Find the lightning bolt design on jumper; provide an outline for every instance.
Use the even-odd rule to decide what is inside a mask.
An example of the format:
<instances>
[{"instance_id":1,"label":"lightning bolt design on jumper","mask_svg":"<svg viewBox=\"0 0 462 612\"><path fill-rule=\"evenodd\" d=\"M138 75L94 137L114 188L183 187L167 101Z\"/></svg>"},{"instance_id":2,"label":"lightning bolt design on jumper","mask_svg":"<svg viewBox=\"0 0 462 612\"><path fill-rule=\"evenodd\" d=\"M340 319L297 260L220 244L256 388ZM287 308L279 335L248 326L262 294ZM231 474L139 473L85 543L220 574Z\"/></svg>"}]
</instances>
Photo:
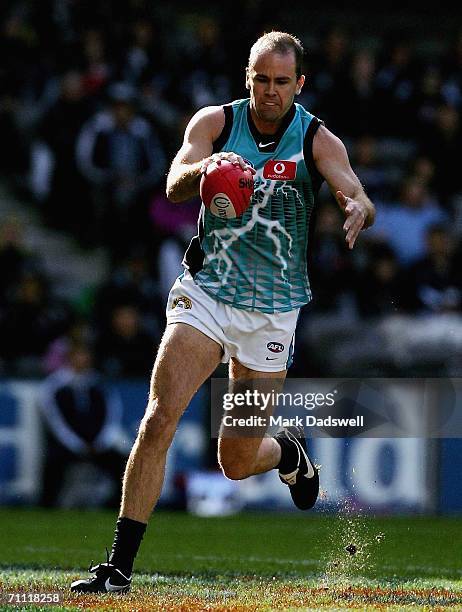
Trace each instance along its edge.
<instances>
[{"instance_id":1,"label":"lightning bolt design on jumper","mask_svg":"<svg viewBox=\"0 0 462 612\"><path fill-rule=\"evenodd\" d=\"M278 220L270 220L259 215L260 211L266 207L270 197L279 192L284 196L291 191L303 206L303 201L297 189L288 185L286 181L276 188L276 181L263 178L263 169L258 169L254 177L256 188L253 196L255 201L252 207L252 215L248 222L240 228L235 228L228 226L221 229L214 229L207 235L214 238L213 251L206 255L206 263L210 263L215 260L219 259L219 270L222 284L226 284L233 265L232 261L227 252L231 245L243 235L251 231L257 223L267 228L265 234L273 243L275 248L275 255L280 262L282 279L288 284L286 273L287 267L287 260L283 257L281 241L277 233L280 232L289 242L288 257L291 257L293 238ZM303 154L299 153L286 160L298 162L303 158Z\"/></svg>"}]
</instances>

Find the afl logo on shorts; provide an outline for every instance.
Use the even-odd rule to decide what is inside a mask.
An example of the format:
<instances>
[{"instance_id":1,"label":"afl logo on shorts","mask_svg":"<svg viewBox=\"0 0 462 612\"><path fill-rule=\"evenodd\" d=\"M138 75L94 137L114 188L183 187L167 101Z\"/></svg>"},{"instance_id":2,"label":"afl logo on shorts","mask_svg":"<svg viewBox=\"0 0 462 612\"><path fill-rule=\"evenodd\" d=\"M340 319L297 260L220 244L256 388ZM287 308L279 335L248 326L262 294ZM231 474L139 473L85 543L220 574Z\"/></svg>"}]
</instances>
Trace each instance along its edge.
<instances>
[{"instance_id":1,"label":"afl logo on shorts","mask_svg":"<svg viewBox=\"0 0 462 612\"><path fill-rule=\"evenodd\" d=\"M280 343L276 342L269 342L267 345L268 350L274 353L280 353L284 351L284 345Z\"/></svg>"},{"instance_id":2,"label":"afl logo on shorts","mask_svg":"<svg viewBox=\"0 0 462 612\"><path fill-rule=\"evenodd\" d=\"M297 171L297 166L296 162L292 161L278 160L269 160L265 165L263 171L263 176L265 179L286 181L284 180L295 180Z\"/></svg>"},{"instance_id":3,"label":"afl logo on shorts","mask_svg":"<svg viewBox=\"0 0 462 612\"><path fill-rule=\"evenodd\" d=\"M180 296L176 298L175 298L172 304L172 309L176 308L191 309L192 307L192 303L191 299L186 296Z\"/></svg>"}]
</instances>

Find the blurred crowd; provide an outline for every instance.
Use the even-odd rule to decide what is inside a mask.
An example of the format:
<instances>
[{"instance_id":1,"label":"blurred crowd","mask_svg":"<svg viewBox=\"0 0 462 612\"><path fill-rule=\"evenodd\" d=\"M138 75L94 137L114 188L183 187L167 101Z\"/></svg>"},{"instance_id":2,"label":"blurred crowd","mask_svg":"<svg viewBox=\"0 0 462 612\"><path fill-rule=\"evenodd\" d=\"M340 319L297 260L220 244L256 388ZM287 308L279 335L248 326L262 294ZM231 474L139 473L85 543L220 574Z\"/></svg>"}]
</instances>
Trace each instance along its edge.
<instances>
[{"instance_id":1,"label":"blurred crowd","mask_svg":"<svg viewBox=\"0 0 462 612\"><path fill-rule=\"evenodd\" d=\"M0 179L24 199L45 225L66 235L85 251L102 246L110 256L111 271L99 287L94 288L86 310L58 297L54 280L44 273L39 254L28 252L22 240L22 229L15 219L0 220L0 373L13 374L53 372L64 365L72 342L91 344L97 368L109 376L148 376L164 321L163 306L169 285L179 269L182 251L193 233L199 205L197 198L177 208L165 199L165 178L168 165L180 144L186 123L198 108L246 96L244 70L250 45L264 30L285 28L284 16L271 23L267 2L240 3L240 28L228 28L233 8L224 4L218 13L184 6L135 0L119 3L101 0L88 3L77 0L9 0L0 7L0 134ZM307 84L298 100L346 142L353 167L378 209L377 224L362 237L352 253L345 246L341 213L324 185L320 192L311 255L311 278L316 298L311 313L352 313L358 322L402 312L414 315L462 313L462 173L458 167L462 125L462 30L457 30L436 48L434 44L391 31L376 39L334 22L310 31L307 22L296 33L305 44Z\"/></svg>"}]
</instances>

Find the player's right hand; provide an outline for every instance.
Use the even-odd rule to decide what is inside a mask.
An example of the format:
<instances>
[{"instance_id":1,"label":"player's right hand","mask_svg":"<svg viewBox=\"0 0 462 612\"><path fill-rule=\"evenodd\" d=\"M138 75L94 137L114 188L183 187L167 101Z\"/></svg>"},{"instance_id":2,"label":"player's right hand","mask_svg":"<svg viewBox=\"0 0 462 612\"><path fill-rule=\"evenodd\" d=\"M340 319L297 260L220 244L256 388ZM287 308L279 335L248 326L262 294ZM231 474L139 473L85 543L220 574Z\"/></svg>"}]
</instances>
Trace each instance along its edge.
<instances>
[{"instance_id":1,"label":"player's right hand","mask_svg":"<svg viewBox=\"0 0 462 612\"><path fill-rule=\"evenodd\" d=\"M239 155L233 152L219 152L203 160L200 170L201 174L205 174L207 167L214 163L220 164L222 160L227 160L233 164L238 165L244 170L250 170L255 175L255 169L251 166Z\"/></svg>"},{"instance_id":2,"label":"player's right hand","mask_svg":"<svg viewBox=\"0 0 462 612\"><path fill-rule=\"evenodd\" d=\"M367 215L367 209L364 203L356 199L346 196L342 191L338 190L336 193L336 198L339 204L345 213L346 219L344 223L343 228L346 233L345 239L350 249L352 249L360 231L364 226Z\"/></svg>"}]
</instances>

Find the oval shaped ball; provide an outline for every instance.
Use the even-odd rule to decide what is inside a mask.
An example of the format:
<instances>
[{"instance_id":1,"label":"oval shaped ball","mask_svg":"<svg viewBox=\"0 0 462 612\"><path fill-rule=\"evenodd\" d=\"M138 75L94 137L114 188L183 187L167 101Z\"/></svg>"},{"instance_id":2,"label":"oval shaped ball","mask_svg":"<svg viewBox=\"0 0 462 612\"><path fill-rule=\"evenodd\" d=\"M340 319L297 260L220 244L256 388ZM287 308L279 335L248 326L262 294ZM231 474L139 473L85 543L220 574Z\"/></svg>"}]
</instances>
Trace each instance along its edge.
<instances>
[{"instance_id":1,"label":"oval shaped ball","mask_svg":"<svg viewBox=\"0 0 462 612\"><path fill-rule=\"evenodd\" d=\"M242 215L249 206L254 189L253 175L250 170L244 170L238 165L233 164L226 160L221 160L220 164L214 163L208 166L206 173L201 177L200 186L200 196L205 205L210 211L214 215L224 219L229 219L236 218Z\"/></svg>"}]
</instances>

